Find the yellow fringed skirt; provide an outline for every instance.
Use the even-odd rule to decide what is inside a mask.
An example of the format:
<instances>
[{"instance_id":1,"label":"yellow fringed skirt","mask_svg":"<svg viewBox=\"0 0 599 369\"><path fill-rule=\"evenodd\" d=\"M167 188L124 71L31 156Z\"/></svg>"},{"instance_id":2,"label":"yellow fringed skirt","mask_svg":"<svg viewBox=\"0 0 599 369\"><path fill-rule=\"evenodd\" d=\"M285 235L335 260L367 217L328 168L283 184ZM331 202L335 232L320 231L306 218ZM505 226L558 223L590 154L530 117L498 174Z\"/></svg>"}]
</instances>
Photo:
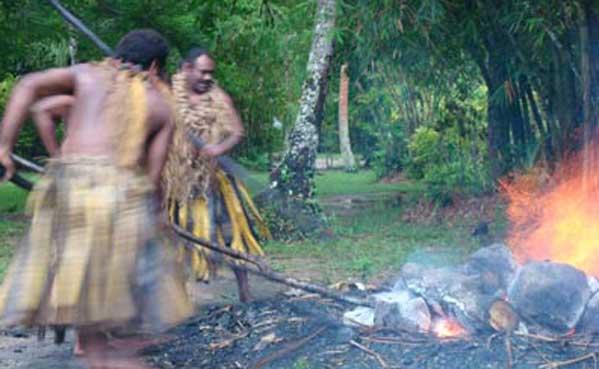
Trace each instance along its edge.
<instances>
[{"instance_id":1,"label":"yellow fringed skirt","mask_svg":"<svg viewBox=\"0 0 599 369\"><path fill-rule=\"evenodd\" d=\"M211 191L204 196L198 196L186 203L182 203L172 200L168 202L169 221L183 228L197 237L205 239L233 249L240 252L262 256L264 253L258 241L259 237L270 239L271 235L243 183L225 173L220 169L216 169L215 180ZM186 247L182 240L178 242L183 242L178 246L180 259L187 262L195 279L206 281L214 277L222 260L223 256L207 249L199 250Z\"/></svg>"},{"instance_id":2,"label":"yellow fringed skirt","mask_svg":"<svg viewBox=\"0 0 599 369\"><path fill-rule=\"evenodd\" d=\"M39 181L29 199L29 209L32 214L31 226L19 247L0 289L0 315L3 324L93 326L101 328L110 328L134 322L142 328L164 329L183 320L191 314L192 308L186 294L181 268L177 264L175 250L162 244L156 231L155 205L152 199L153 188L146 177L131 170L115 167L109 160L101 158L71 158L52 160L47 168L47 174Z\"/></svg>"}]
</instances>

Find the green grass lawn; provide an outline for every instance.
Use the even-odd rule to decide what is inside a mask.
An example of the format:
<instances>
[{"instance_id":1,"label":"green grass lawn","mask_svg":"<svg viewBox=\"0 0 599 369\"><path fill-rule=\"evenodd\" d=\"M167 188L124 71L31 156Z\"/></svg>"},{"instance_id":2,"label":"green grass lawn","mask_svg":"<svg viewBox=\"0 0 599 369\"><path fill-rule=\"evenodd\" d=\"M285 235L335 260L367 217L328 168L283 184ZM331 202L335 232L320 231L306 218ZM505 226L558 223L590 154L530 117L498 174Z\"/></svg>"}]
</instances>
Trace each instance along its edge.
<instances>
[{"instance_id":1,"label":"green grass lawn","mask_svg":"<svg viewBox=\"0 0 599 369\"><path fill-rule=\"evenodd\" d=\"M479 245L470 235L474 220L463 219L450 225L443 222L407 222L402 219L403 213L410 204L410 200L402 201L400 207L385 203L384 196L382 201L375 202L349 215L334 215L330 217L333 235L328 241L306 241L290 243L272 242L266 244L265 248L275 267L303 277L318 279L324 282L333 282L350 278L366 280L380 278L400 268L403 263L412 259L430 258L434 255L444 263L458 260ZM361 171L353 174L340 171L327 171L317 174L316 181L318 197L323 199L341 195L398 193L412 195L405 198L417 198L422 191L419 183L405 182L387 184L378 182L373 171ZM26 223L23 214L27 193L11 184L1 184L0 189L0 279L3 274L16 242L22 236ZM252 172L253 183L261 188L267 183L268 174L263 172Z\"/></svg>"},{"instance_id":2,"label":"green grass lawn","mask_svg":"<svg viewBox=\"0 0 599 369\"><path fill-rule=\"evenodd\" d=\"M338 195L392 192L416 192L421 191L422 187L417 183L409 181L401 182L390 184L378 182L374 171L366 170L350 173L342 171L330 170L332 171L317 172L315 179L317 197L322 197ZM249 184L252 191L257 192L265 188L268 181L268 172L252 172L250 176L252 180Z\"/></svg>"},{"instance_id":3,"label":"green grass lawn","mask_svg":"<svg viewBox=\"0 0 599 369\"><path fill-rule=\"evenodd\" d=\"M22 235L25 227L25 223L21 221L0 220L0 281L3 276L13 254L14 248L19 239Z\"/></svg>"},{"instance_id":4,"label":"green grass lawn","mask_svg":"<svg viewBox=\"0 0 599 369\"><path fill-rule=\"evenodd\" d=\"M17 187L11 183L4 183L0 185L0 217L9 214L15 214L22 213L24 209L28 193L28 192L21 189Z\"/></svg>"},{"instance_id":5,"label":"green grass lawn","mask_svg":"<svg viewBox=\"0 0 599 369\"><path fill-rule=\"evenodd\" d=\"M22 235L25 227L25 223L23 215L26 203L28 192L21 189L11 183L4 183L0 185L0 279L1 279L12 256L15 244ZM37 177L33 175L26 175L27 178L34 181Z\"/></svg>"},{"instance_id":6,"label":"green grass lawn","mask_svg":"<svg viewBox=\"0 0 599 369\"><path fill-rule=\"evenodd\" d=\"M327 283L331 283L348 279L368 280L384 278L391 274L395 274L406 261L414 261L438 264L456 263L480 245L479 241L470 236L472 226L468 221L450 226L434 222L417 224L405 222L402 218L403 208L381 209L372 208L348 217L340 217L331 219L335 237L327 241L306 241L290 243L274 242L266 243L266 252L273 259L274 267L294 273L306 274ZM307 272L300 269L309 268Z\"/></svg>"}]
</instances>

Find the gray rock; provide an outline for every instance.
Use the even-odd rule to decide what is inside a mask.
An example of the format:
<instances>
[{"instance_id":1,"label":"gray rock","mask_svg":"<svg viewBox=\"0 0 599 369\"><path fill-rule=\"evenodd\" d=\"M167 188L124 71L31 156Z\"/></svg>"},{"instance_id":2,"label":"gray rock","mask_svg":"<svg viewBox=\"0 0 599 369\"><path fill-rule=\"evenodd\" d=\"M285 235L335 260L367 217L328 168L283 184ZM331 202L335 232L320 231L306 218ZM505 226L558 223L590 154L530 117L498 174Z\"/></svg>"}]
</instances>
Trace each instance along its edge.
<instances>
[{"instance_id":1,"label":"gray rock","mask_svg":"<svg viewBox=\"0 0 599 369\"><path fill-rule=\"evenodd\" d=\"M431 315L427 304L424 299L417 297L413 297L410 291L401 291L381 293L374 296L376 301L375 314L375 325L395 328L410 331L417 331L426 332L430 330L431 324Z\"/></svg>"},{"instance_id":2,"label":"gray rock","mask_svg":"<svg viewBox=\"0 0 599 369\"><path fill-rule=\"evenodd\" d=\"M588 276L588 282L591 293L594 293L599 290L599 281L596 277L592 276Z\"/></svg>"},{"instance_id":3,"label":"gray rock","mask_svg":"<svg viewBox=\"0 0 599 369\"><path fill-rule=\"evenodd\" d=\"M517 265L513 257L512 253L506 245L499 243L492 245L478 250L469 257L463 268L466 274L480 277L480 287L483 293L493 295L497 297L502 297L515 276L517 269Z\"/></svg>"},{"instance_id":4,"label":"gray rock","mask_svg":"<svg viewBox=\"0 0 599 369\"><path fill-rule=\"evenodd\" d=\"M594 293L588 302L585 311L576 328L577 333L590 334L599 334L599 293Z\"/></svg>"},{"instance_id":5,"label":"gray rock","mask_svg":"<svg viewBox=\"0 0 599 369\"><path fill-rule=\"evenodd\" d=\"M353 327L359 326L374 327L374 309L366 307L359 307L353 310L348 311L344 314L343 319L344 324Z\"/></svg>"},{"instance_id":6,"label":"gray rock","mask_svg":"<svg viewBox=\"0 0 599 369\"><path fill-rule=\"evenodd\" d=\"M357 332L353 329L349 327L341 327L336 330L334 337L334 342L338 344L346 344L357 336Z\"/></svg>"},{"instance_id":7,"label":"gray rock","mask_svg":"<svg viewBox=\"0 0 599 369\"><path fill-rule=\"evenodd\" d=\"M402 280L410 291L416 295L424 298L434 313L440 316L448 316L455 317L460 324L470 332L485 330L490 328L488 324L488 308L493 300L493 296L482 293L481 281L478 275L467 275L457 268L430 268L415 264L406 264L402 270Z\"/></svg>"},{"instance_id":8,"label":"gray rock","mask_svg":"<svg viewBox=\"0 0 599 369\"><path fill-rule=\"evenodd\" d=\"M580 319L591 294L586 275L579 270L569 265L547 262L529 262L520 269L508 291L508 299L520 317L531 323L537 324L543 328L559 333L565 333L576 326Z\"/></svg>"}]
</instances>

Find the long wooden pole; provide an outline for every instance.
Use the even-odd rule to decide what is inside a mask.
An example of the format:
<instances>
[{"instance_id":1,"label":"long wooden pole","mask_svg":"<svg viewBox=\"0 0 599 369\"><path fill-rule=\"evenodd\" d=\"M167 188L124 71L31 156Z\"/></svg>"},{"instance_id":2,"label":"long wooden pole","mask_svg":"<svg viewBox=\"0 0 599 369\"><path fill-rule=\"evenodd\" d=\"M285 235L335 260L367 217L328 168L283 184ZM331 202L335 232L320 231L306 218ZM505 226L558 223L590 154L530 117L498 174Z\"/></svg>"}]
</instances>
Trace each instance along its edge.
<instances>
[{"instance_id":1,"label":"long wooden pole","mask_svg":"<svg viewBox=\"0 0 599 369\"><path fill-rule=\"evenodd\" d=\"M11 154L12 159L18 165L22 167L37 173L43 173L44 169L38 165L14 154ZM33 183L16 172L12 177L10 181L19 187L23 188L24 190L31 191L33 188ZM3 177L5 172L5 168L0 164L0 177Z\"/></svg>"},{"instance_id":2,"label":"long wooden pole","mask_svg":"<svg viewBox=\"0 0 599 369\"><path fill-rule=\"evenodd\" d=\"M359 306L368 306L372 307L375 305L370 301L345 295L334 290L323 286L299 280L274 271L268 265L268 263L259 257L239 252L235 250L221 246L217 244L195 236L178 226L173 224L171 226L175 233L182 238L192 243L185 246L194 249L206 248L245 262L256 267L251 267L246 264L240 264L233 261L226 261L233 268L242 269L254 274L259 275L274 282L279 283L334 299L334 300Z\"/></svg>"}]
</instances>

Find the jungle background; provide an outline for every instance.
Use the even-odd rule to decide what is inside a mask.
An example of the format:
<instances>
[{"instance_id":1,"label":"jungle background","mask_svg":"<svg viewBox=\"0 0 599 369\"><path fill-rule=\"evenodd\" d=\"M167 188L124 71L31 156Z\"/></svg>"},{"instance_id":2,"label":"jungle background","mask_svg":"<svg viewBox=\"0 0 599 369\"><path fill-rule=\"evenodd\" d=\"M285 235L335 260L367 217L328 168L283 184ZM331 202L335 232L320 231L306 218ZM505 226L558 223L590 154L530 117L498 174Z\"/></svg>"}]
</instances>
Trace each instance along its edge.
<instances>
[{"instance_id":1,"label":"jungle background","mask_svg":"<svg viewBox=\"0 0 599 369\"><path fill-rule=\"evenodd\" d=\"M535 168L549 174L559 161L580 149L597 121L599 92L599 2L591 0L297 0L231 0L209 1L185 0L64 0L64 4L111 46L131 28L153 28L166 35L172 48L168 69L172 74L187 49L199 45L209 49L217 63L217 80L232 95L246 128L246 137L231 155L252 172L252 191L257 195L277 182L307 180L295 196L314 205L311 209L324 219L324 231L317 234L295 233L293 216L285 220L264 210L278 237L264 246L276 268L330 283L349 278L368 280L383 278L423 249L463 253L502 237L506 227L505 203L498 191L498 181ZM66 24L46 2L35 0L1 0L0 9L0 112L18 78L30 71L100 59L102 54L83 36ZM8 183L0 186L0 274L4 269L26 224L25 192ZM308 67L318 29L327 31L323 38L332 51L320 62L321 87L307 123L301 119L306 102L302 96L313 77ZM31 123L23 129L15 153L41 162L46 154ZM283 167L293 153L290 147L305 144L316 153L315 158ZM299 143L293 129L308 123L318 139Z\"/></svg>"}]
</instances>

